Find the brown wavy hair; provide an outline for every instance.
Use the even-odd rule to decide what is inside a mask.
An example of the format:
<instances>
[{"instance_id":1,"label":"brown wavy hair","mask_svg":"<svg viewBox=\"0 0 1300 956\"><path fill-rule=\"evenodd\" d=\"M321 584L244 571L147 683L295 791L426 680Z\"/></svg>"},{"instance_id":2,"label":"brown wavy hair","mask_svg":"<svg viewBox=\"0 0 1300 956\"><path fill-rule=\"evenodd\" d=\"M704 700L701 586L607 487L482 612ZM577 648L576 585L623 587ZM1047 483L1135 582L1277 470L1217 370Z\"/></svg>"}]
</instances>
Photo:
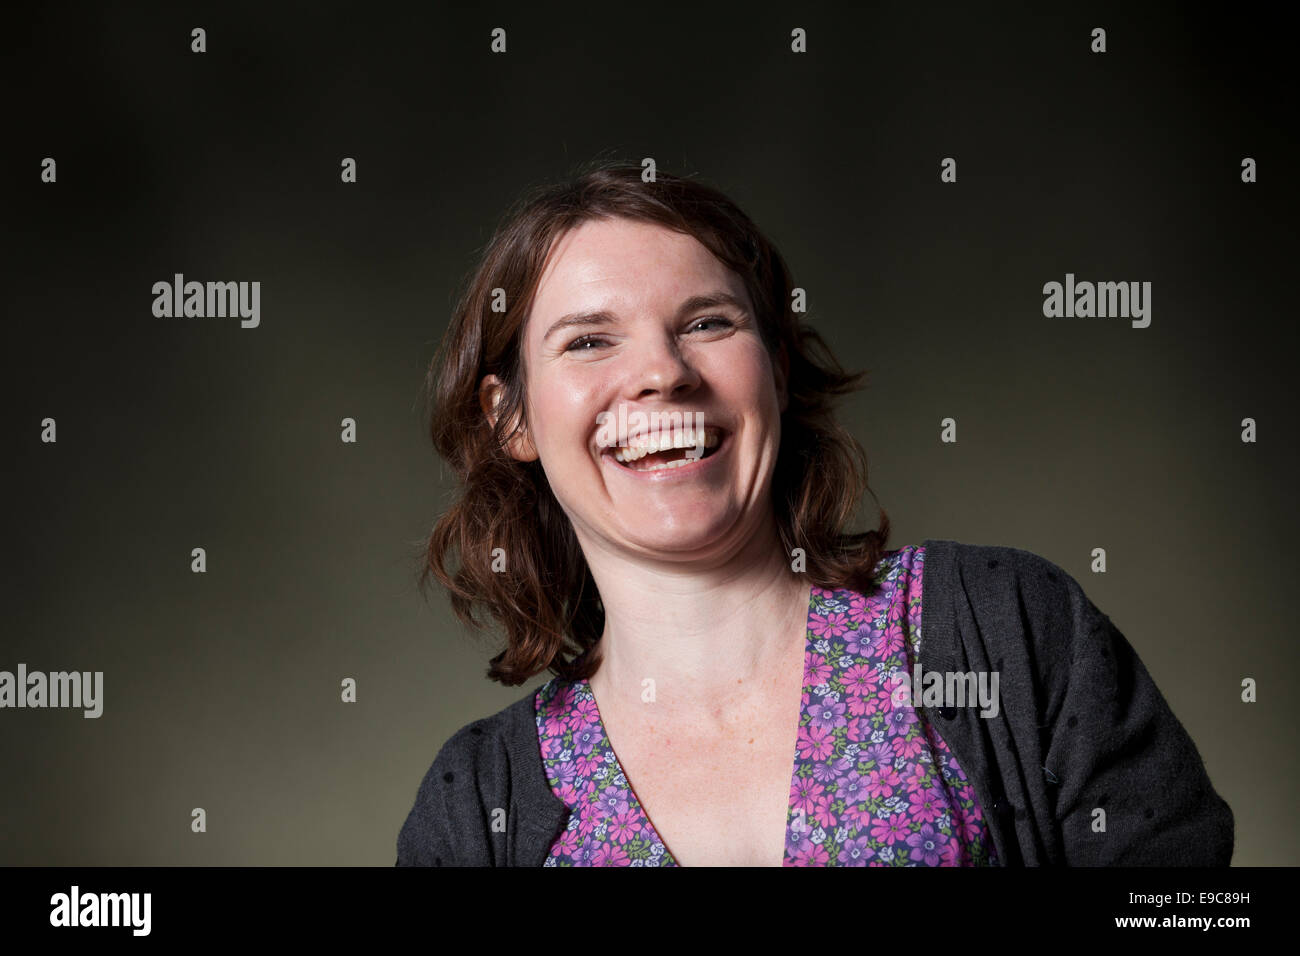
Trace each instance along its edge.
<instances>
[{"instance_id":1,"label":"brown wavy hair","mask_svg":"<svg viewBox=\"0 0 1300 956\"><path fill-rule=\"evenodd\" d=\"M520 336L553 242L584 221L620 217L657 224L694 237L744 280L766 345L774 357L783 345L789 358L788 403L781 420L781 443L771 489L784 552L803 549L809 580L820 587L870 591L873 571L889 537L889 518L880 508L878 529L853 534L845 529L864 490L869 491L865 452L835 420L832 407L836 397L856 389L865 372L847 373L831 354L823 339L792 312L792 277L781 255L744 212L719 190L698 181L661 172L647 183L638 164L596 161L564 183L534 188L519 200L490 239L462 289L449 326L426 377L432 444L459 477L458 497L436 523L422 555L421 589L432 573L448 591L453 611L468 628L483 629L473 612L481 606L505 630L506 648L492 658L486 676L507 686L520 685L545 669L565 679L590 678L598 668L605 610L569 519L552 493L539 460L520 462L509 455L504 444L527 421ZM480 403L480 383L488 373L499 377L503 385L495 427L489 423ZM492 311L495 289L504 289L506 312ZM494 550L504 551L504 570L493 570ZM459 567L449 570L451 552L458 554Z\"/></svg>"}]
</instances>

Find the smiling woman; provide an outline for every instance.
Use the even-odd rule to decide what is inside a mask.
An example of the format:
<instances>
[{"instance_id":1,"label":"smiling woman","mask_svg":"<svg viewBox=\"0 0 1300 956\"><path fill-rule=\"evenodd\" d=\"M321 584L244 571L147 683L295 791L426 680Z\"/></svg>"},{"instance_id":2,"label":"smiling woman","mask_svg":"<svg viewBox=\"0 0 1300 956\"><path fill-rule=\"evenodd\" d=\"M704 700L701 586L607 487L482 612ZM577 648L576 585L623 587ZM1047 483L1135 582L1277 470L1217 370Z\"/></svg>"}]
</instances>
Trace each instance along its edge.
<instances>
[{"instance_id":1,"label":"smiling woman","mask_svg":"<svg viewBox=\"0 0 1300 956\"><path fill-rule=\"evenodd\" d=\"M864 374L848 374L790 308L792 281L780 254L726 197L702 184L664 174L645 184L639 166L611 164L522 200L490 243L463 294L429 375L433 443L464 483L462 496L438 523L429 543L427 571L448 588L455 613L471 626L476 605L494 616L507 635L506 648L490 662L489 679L516 686L549 668L565 678L591 677L614 582L595 582L605 552L615 560L660 561L672 551L671 565L723 567L718 556L765 528L772 550L767 577L801 548L812 579L866 587L888 536L888 517L881 512L878 530L844 534L843 523L868 487L863 451L831 414L833 399L856 388ZM615 469L599 441L603 415L630 422L616 443L624 447L650 438L635 415L693 414L722 436L737 449L735 469L682 488L658 487L650 498L632 469ZM504 548L506 570L493 571L495 548ZM447 563L454 552L461 565L452 573Z\"/></svg>"},{"instance_id":2,"label":"smiling woman","mask_svg":"<svg viewBox=\"0 0 1300 956\"><path fill-rule=\"evenodd\" d=\"M886 552L888 516L868 531L847 530L867 485L865 454L833 416L834 399L859 385L792 309L794 286L781 255L747 216L717 189L669 174L645 183L639 166L609 164L526 197L495 234L467 285L430 372L433 443L460 479L459 497L433 529L423 570L446 587L454 612L470 627L484 608L506 637L486 676L511 687L549 670L553 677L507 708L464 726L439 749L398 838L398 865L959 865L1112 862L1227 862L1232 846L1232 814L1211 787L1195 749L1125 639L1060 568L1028 552L933 541ZM914 669L937 675L940 686L1000 687L1018 697L1015 708L908 693ZM1116 823L1098 839L1096 810Z\"/></svg>"}]
</instances>

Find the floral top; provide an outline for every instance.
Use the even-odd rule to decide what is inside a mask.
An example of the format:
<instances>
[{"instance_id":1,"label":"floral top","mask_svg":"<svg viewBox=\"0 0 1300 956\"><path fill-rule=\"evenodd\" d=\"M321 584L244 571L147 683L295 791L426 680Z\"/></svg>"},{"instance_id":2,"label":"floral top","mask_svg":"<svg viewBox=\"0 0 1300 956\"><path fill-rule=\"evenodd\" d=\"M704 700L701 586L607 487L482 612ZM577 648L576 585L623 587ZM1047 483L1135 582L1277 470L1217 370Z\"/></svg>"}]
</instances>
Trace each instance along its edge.
<instances>
[{"instance_id":1,"label":"floral top","mask_svg":"<svg viewBox=\"0 0 1300 956\"><path fill-rule=\"evenodd\" d=\"M875 569L871 595L812 587L807 627L801 716L795 744L783 865L790 866L947 866L998 865L973 789L940 736L910 701L911 677L921 638L923 545L885 552ZM539 688L535 697L536 722L544 767L552 792L572 810L565 830L553 841L545 866L679 866L642 808L606 736L593 693L586 680L571 682L555 677Z\"/></svg>"}]
</instances>

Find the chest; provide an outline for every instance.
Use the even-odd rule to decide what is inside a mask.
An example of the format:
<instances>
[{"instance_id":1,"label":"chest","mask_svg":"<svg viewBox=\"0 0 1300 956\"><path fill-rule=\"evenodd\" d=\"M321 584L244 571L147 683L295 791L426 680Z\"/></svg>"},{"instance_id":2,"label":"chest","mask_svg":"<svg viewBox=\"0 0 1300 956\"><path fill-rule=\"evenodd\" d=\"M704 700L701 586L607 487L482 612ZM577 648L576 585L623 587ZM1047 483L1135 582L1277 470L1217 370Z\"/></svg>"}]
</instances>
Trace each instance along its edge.
<instances>
[{"instance_id":1,"label":"chest","mask_svg":"<svg viewBox=\"0 0 1300 956\"><path fill-rule=\"evenodd\" d=\"M784 707L766 712L761 718L738 718L722 726L669 726L651 719L626 719L620 715L606 722L620 764L646 816L677 862L684 866L780 866L784 858L799 711Z\"/></svg>"}]
</instances>

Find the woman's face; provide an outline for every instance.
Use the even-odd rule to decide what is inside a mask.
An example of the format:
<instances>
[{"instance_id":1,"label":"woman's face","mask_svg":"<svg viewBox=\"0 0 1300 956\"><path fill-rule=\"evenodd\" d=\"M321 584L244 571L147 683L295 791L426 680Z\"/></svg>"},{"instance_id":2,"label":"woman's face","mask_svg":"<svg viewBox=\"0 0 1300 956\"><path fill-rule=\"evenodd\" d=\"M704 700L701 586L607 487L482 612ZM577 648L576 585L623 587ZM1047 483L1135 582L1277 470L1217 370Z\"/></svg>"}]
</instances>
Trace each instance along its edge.
<instances>
[{"instance_id":1,"label":"woman's face","mask_svg":"<svg viewBox=\"0 0 1300 956\"><path fill-rule=\"evenodd\" d=\"M680 560L711 557L737 547L771 511L770 484L780 444L780 414L785 406L785 370L770 361L744 283L694 238L650 223L618 219L585 222L555 243L522 334L527 383L527 438L513 446L517 458L539 458L553 493L570 518L586 554L594 547L619 553ZM684 426L703 425L709 441L720 441L684 466L644 470L660 458L652 454L630 465L619 463L610 444L638 446L657 425L670 433L679 420ZM702 439L697 428L684 439L698 456Z\"/></svg>"}]
</instances>

